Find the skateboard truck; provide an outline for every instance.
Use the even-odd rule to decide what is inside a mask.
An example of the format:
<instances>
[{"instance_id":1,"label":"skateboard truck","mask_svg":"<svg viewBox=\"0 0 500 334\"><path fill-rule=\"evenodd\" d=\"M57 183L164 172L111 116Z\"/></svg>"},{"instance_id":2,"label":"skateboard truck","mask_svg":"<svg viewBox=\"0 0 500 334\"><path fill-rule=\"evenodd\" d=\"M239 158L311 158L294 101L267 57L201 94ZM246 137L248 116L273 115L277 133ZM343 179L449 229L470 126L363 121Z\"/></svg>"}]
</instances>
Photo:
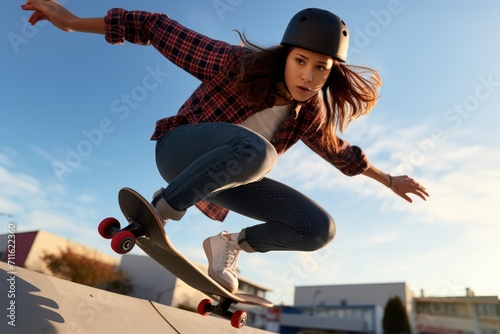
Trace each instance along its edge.
<instances>
[{"instance_id":1,"label":"skateboard truck","mask_svg":"<svg viewBox=\"0 0 500 334\"><path fill-rule=\"evenodd\" d=\"M147 233L132 217L128 217L129 224L121 230L120 222L116 218L110 217L102 220L98 227L99 234L104 238L111 239L111 248L119 254L125 254L131 251L135 244L137 238L142 238L150 239L150 237Z\"/></svg>"},{"instance_id":2,"label":"skateboard truck","mask_svg":"<svg viewBox=\"0 0 500 334\"><path fill-rule=\"evenodd\" d=\"M247 320L247 315L245 311L240 310L233 312L229 311L229 309L234 302L234 301L227 298L221 297L219 303L216 305L212 305L211 299L203 299L199 304L197 310L200 315L206 316L212 313L220 316L230 320L232 326L236 328L242 328L246 324Z\"/></svg>"}]
</instances>

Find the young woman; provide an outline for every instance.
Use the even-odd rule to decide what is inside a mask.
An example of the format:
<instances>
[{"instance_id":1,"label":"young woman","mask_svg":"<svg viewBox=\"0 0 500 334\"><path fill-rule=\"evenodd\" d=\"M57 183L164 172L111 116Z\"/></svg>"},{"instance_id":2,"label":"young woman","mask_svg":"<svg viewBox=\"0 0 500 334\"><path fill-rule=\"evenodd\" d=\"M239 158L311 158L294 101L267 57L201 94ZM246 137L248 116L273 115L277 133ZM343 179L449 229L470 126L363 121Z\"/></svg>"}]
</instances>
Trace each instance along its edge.
<instances>
[{"instance_id":1,"label":"young woman","mask_svg":"<svg viewBox=\"0 0 500 334\"><path fill-rule=\"evenodd\" d=\"M34 11L30 18L31 25L45 19L64 31L77 31L104 34L108 43L124 43L151 44L168 59L200 80L201 84L175 115L158 121L152 139L156 141L156 160L159 172L169 185L154 194L152 204L165 219L180 220L187 209L195 205L211 218L222 221L230 210L263 222L236 233L223 232L204 241L203 246L209 260L209 275L232 292L238 289L236 265L240 252L264 252L281 250L314 251L328 244L335 236L335 223L331 216L314 201L297 191L265 176L275 166L278 157L299 140L346 175L363 174L390 188L395 193L410 202L409 193L426 199L426 189L407 176L391 176L371 165L361 149L348 143L337 136L353 120L369 112L376 103L380 81L376 71L366 68L345 65L349 39L348 28L340 18L325 10L312 8L301 11L292 18L284 34L280 45L264 49L250 43L242 36L242 45L235 46L204 36L181 25L164 14L113 9L102 18L79 18L53 0L29 0L21 9Z\"/></svg>"}]
</instances>

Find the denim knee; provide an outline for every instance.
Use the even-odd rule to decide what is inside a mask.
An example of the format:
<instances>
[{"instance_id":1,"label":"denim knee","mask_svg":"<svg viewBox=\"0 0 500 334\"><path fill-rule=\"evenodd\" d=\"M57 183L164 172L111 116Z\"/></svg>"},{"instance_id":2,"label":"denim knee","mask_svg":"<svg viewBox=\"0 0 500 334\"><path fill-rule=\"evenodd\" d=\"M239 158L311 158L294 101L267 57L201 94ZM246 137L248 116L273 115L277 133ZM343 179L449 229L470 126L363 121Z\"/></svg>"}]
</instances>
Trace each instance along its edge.
<instances>
[{"instance_id":1,"label":"denim knee","mask_svg":"<svg viewBox=\"0 0 500 334\"><path fill-rule=\"evenodd\" d=\"M234 146L239 163L246 165L245 170L253 175L246 181L257 181L261 179L269 172L273 169L277 162L278 158L277 151L271 143L259 135L253 133L249 136L247 135L243 135L231 141L230 145Z\"/></svg>"},{"instance_id":2,"label":"denim knee","mask_svg":"<svg viewBox=\"0 0 500 334\"><path fill-rule=\"evenodd\" d=\"M310 241L306 247L305 247L304 251L315 251L322 248L328 244L334 239L336 232L336 225L334 220L329 214L325 213L316 217L312 223L308 234L308 238Z\"/></svg>"}]
</instances>

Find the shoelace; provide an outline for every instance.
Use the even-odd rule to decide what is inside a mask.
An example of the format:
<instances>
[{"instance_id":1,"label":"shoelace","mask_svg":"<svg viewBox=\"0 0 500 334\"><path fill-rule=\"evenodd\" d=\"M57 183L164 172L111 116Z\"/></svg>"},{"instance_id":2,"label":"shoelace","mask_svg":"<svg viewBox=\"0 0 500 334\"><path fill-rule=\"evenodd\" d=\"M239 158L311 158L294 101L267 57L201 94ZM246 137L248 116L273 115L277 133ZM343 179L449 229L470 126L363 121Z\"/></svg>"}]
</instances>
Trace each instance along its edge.
<instances>
[{"instance_id":1,"label":"shoelace","mask_svg":"<svg viewBox=\"0 0 500 334\"><path fill-rule=\"evenodd\" d=\"M224 268L226 268L230 270L230 271L234 273L236 269L237 260L238 260L240 253L240 248L238 244L236 242L232 241L228 241L226 245L226 258Z\"/></svg>"}]
</instances>

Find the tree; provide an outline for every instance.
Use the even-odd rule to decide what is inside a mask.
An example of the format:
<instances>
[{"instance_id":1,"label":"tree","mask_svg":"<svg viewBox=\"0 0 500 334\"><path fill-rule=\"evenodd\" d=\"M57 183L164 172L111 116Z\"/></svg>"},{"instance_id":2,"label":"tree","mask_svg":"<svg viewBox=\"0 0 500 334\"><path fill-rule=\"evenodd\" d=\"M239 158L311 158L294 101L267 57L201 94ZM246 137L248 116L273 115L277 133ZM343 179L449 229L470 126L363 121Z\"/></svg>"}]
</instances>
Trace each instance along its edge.
<instances>
[{"instance_id":1,"label":"tree","mask_svg":"<svg viewBox=\"0 0 500 334\"><path fill-rule=\"evenodd\" d=\"M395 295L395 297L389 299L385 307L383 319L382 323L383 327L383 334L404 334L406 333L411 334L411 331L408 317L405 306L399 297Z\"/></svg>"},{"instance_id":2,"label":"tree","mask_svg":"<svg viewBox=\"0 0 500 334\"><path fill-rule=\"evenodd\" d=\"M57 277L81 284L123 294L128 294L132 292L133 288L127 275L115 266L83 255L74 253L68 246L65 250L61 250L60 254L51 254L45 253L41 258L53 275Z\"/></svg>"}]
</instances>

